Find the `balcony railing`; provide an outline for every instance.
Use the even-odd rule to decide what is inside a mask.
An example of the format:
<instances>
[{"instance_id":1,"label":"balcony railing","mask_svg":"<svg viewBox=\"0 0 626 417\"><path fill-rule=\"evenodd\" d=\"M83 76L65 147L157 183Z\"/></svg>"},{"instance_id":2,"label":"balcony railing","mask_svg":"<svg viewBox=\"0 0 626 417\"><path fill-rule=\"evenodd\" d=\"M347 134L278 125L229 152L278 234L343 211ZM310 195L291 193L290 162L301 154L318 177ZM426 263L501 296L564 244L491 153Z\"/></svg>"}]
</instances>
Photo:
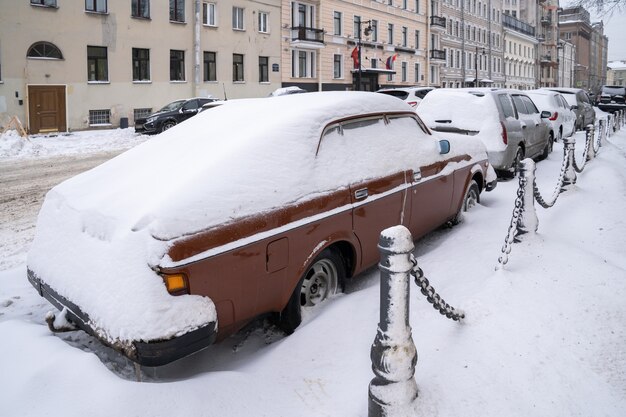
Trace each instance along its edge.
<instances>
[{"instance_id":1,"label":"balcony railing","mask_svg":"<svg viewBox=\"0 0 626 417\"><path fill-rule=\"evenodd\" d=\"M551 55L542 55L540 58L540 60L542 63L551 62L553 61Z\"/></svg>"},{"instance_id":2,"label":"balcony railing","mask_svg":"<svg viewBox=\"0 0 626 417\"><path fill-rule=\"evenodd\" d=\"M541 20L541 24L546 25L550 25L552 21L552 19L550 15L544 15L546 16L542 16L540 20Z\"/></svg>"},{"instance_id":3,"label":"balcony railing","mask_svg":"<svg viewBox=\"0 0 626 417\"><path fill-rule=\"evenodd\" d=\"M441 60L445 61L446 57L446 52L443 50L431 49L430 52L430 59L437 60Z\"/></svg>"},{"instance_id":4,"label":"balcony railing","mask_svg":"<svg viewBox=\"0 0 626 417\"><path fill-rule=\"evenodd\" d=\"M324 29L319 29L300 26L296 27L291 27L292 41L299 41L320 43L323 44L324 42Z\"/></svg>"},{"instance_id":5,"label":"balcony railing","mask_svg":"<svg viewBox=\"0 0 626 417\"><path fill-rule=\"evenodd\" d=\"M437 16L431 16L430 19L431 26L435 27L439 27L445 29L446 27L446 19L445 17Z\"/></svg>"}]
</instances>

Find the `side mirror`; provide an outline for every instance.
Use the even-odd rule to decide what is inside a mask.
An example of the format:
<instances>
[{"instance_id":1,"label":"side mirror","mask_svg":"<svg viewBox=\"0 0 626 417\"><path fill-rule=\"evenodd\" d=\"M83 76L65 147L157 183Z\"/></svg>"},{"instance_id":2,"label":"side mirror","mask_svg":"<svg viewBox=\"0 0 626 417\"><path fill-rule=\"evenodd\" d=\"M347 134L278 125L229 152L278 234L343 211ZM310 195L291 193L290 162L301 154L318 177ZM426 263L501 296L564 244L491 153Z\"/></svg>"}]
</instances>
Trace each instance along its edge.
<instances>
[{"instance_id":1,"label":"side mirror","mask_svg":"<svg viewBox=\"0 0 626 417\"><path fill-rule=\"evenodd\" d=\"M450 151L450 142L447 140L439 140L439 144L440 154L448 154Z\"/></svg>"},{"instance_id":2,"label":"side mirror","mask_svg":"<svg viewBox=\"0 0 626 417\"><path fill-rule=\"evenodd\" d=\"M548 118L552 117L552 113L549 111L542 111L541 114L541 118Z\"/></svg>"},{"instance_id":3,"label":"side mirror","mask_svg":"<svg viewBox=\"0 0 626 417\"><path fill-rule=\"evenodd\" d=\"M577 110L578 108L578 106L577 105L573 105L569 108L572 110Z\"/></svg>"}]
</instances>

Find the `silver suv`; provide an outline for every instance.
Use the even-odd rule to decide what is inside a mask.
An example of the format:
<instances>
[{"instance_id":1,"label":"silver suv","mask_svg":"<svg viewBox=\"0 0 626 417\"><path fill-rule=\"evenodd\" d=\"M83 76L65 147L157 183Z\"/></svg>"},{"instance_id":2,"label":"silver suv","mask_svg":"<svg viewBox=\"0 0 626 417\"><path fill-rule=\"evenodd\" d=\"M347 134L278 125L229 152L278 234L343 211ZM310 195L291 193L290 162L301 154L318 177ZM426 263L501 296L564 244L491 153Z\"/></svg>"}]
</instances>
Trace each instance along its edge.
<instances>
[{"instance_id":1,"label":"silver suv","mask_svg":"<svg viewBox=\"0 0 626 417\"><path fill-rule=\"evenodd\" d=\"M474 136L480 139L486 146L490 162L501 176L509 176L515 173L519 162L526 157L537 158L545 158L552 150L554 133L546 119L551 116L550 112L540 112L529 96L518 90L482 88L451 89L443 88L432 91L424 99L416 111L428 127L435 131Z\"/></svg>"}]
</instances>

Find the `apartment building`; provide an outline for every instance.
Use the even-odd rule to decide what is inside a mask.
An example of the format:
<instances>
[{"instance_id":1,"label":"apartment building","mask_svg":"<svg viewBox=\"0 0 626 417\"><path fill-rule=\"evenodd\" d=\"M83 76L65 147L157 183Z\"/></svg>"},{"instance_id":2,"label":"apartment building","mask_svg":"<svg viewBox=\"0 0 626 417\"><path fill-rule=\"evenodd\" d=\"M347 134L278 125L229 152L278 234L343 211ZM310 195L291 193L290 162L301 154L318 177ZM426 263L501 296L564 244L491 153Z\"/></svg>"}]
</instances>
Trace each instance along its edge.
<instances>
[{"instance_id":1,"label":"apartment building","mask_svg":"<svg viewBox=\"0 0 626 417\"><path fill-rule=\"evenodd\" d=\"M554 87L558 86L558 75L559 63L557 57L557 52L559 36L558 21L558 15L559 5L558 0L544 0L539 3L539 29L538 36L539 44L538 48L539 66L539 77L538 81L539 87Z\"/></svg>"},{"instance_id":2,"label":"apartment building","mask_svg":"<svg viewBox=\"0 0 626 417\"><path fill-rule=\"evenodd\" d=\"M576 60L576 45L564 40L559 40L559 43L557 47L558 60L559 64L558 71L558 86L571 88L575 87L574 82L574 71Z\"/></svg>"},{"instance_id":3,"label":"apartment building","mask_svg":"<svg viewBox=\"0 0 626 417\"><path fill-rule=\"evenodd\" d=\"M446 26L441 20L432 19L432 7L427 7L426 0L395 0L355 2L342 0L282 1L282 86L297 86L309 91L342 90L356 90L373 91L386 86L439 85L438 66L444 63L442 53L438 48L438 29Z\"/></svg>"},{"instance_id":4,"label":"apartment building","mask_svg":"<svg viewBox=\"0 0 626 417\"><path fill-rule=\"evenodd\" d=\"M261 3L247 0L219 1L187 0L152 1L148 0L0 0L0 123L16 114L32 133L74 130L103 126L117 126L127 118L131 125L135 119L157 109L175 99L197 96L227 98L266 96L281 85L280 0L265 0Z\"/></svg>"},{"instance_id":5,"label":"apartment building","mask_svg":"<svg viewBox=\"0 0 626 417\"><path fill-rule=\"evenodd\" d=\"M625 59L620 61L614 61L608 62L607 67L607 85L613 85L626 86L626 63Z\"/></svg>"},{"instance_id":6,"label":"apartment building","mask_svg":"<svg viewBox=\"0 0 626 417\"><path fill-rule=\"evenodd\" d=\"M504 45L505 87L523 90L533 89L537 86L536 75L536 53L539 42L536 37L535 28L527 23L515 18L512 14L504 14L502 17L502 22L504 33Z\"/></svg>"},{"instance_id":7,"label":"apartment building","mask_svg":"<svg viewBox=\"0 0 626 417\"><path fill-rule=\"evenodd\" d=\"M505 83L504 70L502 15L501 11L502 7L501 0L443 0L441 6L442 15L447 21L446 29L441 38L441 44L446 56L446 64L441 70L441 86L446 87L455 87L486 86L503 87Z\"/></svg>"}]
</instances>

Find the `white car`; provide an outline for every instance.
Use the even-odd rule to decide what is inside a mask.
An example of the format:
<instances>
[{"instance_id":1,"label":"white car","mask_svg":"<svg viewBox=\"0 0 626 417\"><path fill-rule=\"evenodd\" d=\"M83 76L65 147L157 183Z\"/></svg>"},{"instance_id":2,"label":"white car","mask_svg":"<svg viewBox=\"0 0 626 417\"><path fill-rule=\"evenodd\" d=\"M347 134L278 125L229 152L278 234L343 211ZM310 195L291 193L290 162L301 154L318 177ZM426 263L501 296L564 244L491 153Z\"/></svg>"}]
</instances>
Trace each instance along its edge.
<instances>
[{"instance_id":1,"label":"white car","mask_svg":"<svg viewBox=\"0 0 626 417\"><path fill-rule=\"evenodd\" d=\"M540 111L548 111L552 114L548 119L552 126L552 129L555 135L555 140L560 140L565 137L569 137L574 133L575 129L576 114L570 109L570 105L562 95L556 91L546 90L531 90L525 92L533 101Z\"/></svg>"},{"instance_id":2,"label":"white car","mask_svg":"<svg viewBox=\"0 0 626 417\"><path fill-rule=\"evenodd\" d=\"M412 107L416 108L427 94L435 88L432 87L404 87L400 88L391 88L381 89L376 92L380 93L393 96L398 98L404 101Z\"/></svg>"}]
</instances>

